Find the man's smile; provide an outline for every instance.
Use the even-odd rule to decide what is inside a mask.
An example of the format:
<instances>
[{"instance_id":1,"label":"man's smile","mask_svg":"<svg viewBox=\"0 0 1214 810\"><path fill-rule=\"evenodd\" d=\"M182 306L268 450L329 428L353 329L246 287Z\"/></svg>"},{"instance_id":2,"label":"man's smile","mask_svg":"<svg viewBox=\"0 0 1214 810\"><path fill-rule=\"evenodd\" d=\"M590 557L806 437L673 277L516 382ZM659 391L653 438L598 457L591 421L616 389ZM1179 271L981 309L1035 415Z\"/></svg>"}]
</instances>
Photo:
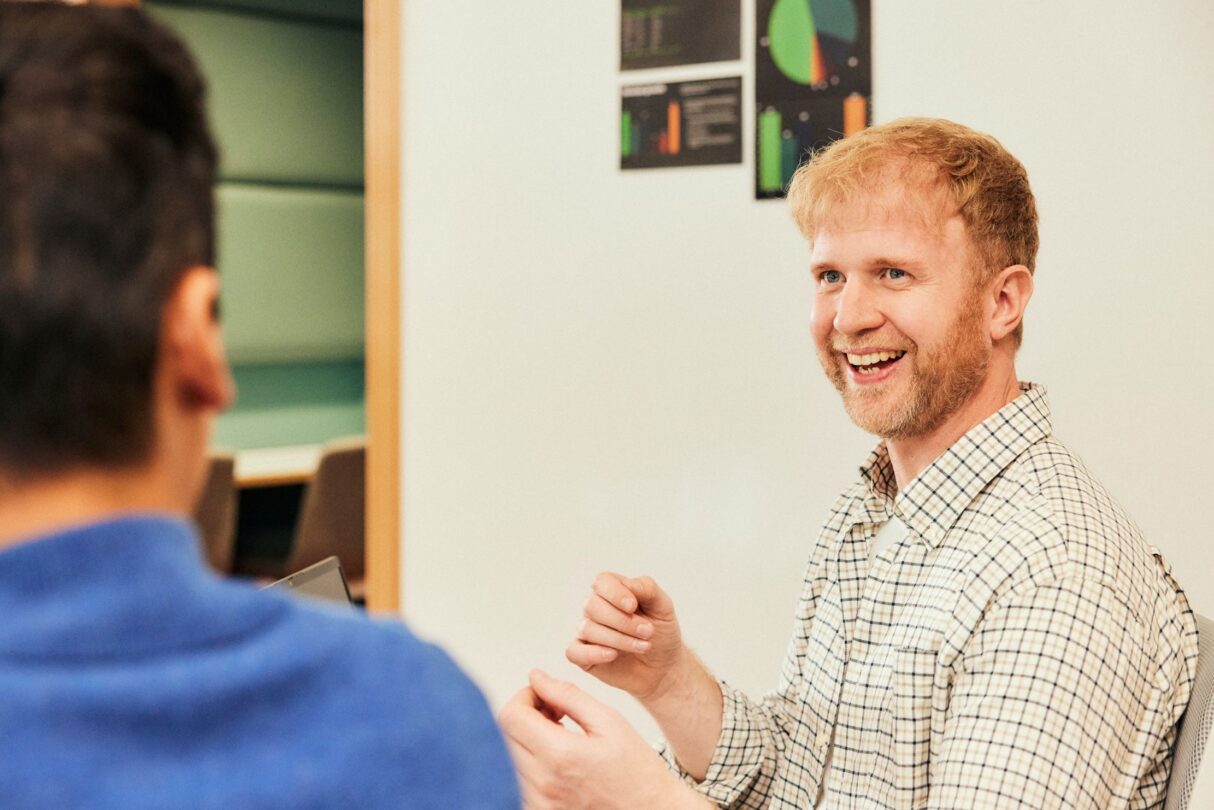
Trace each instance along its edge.
<instances>
[{"instance_id":1,"label":"man's smile","mask_svg":"<svg viewBox=\"0 0 1214 810\"><path fill-rule=\"evenodd\" d=\"M887 367L898 361L906 352L901 350L897 351L882 351L846 352L847 362L860 374L870 374L881 368Z\"/></svg>"},{"instance_id":2,"label":"man's smile","mask_svg":"<svg viewBox=\"0 0 1214 810\"><path fill-rule=\"evenodd\" d=\"M851 380L859 384L871 384L885 379L891 375L895 368L906 354L906 350L894 349L862 348L853 350L839 352L841 358L845 360Z\"/></svg>"}]
</instances>

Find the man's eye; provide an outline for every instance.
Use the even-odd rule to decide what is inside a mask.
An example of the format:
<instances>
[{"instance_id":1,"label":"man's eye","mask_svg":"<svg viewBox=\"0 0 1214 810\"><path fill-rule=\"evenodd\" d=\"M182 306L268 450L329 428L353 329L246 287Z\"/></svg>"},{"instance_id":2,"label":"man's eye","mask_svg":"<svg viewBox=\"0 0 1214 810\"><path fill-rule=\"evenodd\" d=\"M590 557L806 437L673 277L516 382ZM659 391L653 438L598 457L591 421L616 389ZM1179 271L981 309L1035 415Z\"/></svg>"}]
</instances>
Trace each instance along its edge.
<instances>
[{"instance_id":1,"label":"man's eye","mask_svg":"<svg viewBox=\"0 0 1214 810\"><path fill-rule=\"evenodd\" d=\"M887 277L892 280L898 280L908 277L906 271L896 268L886 268L885 273Z\"/></svg>"},{"instance_id":2,"label":"man's eye","mask_svg":"<svg viewBox=\"0 0 1214 810\"><path fill-rule=\"evenodd\" d=\"M835 270L826 270L820 276L820 281L827 284L835 284L841 282L843 279L842 273Z\"/></svg>"}]
</instances>

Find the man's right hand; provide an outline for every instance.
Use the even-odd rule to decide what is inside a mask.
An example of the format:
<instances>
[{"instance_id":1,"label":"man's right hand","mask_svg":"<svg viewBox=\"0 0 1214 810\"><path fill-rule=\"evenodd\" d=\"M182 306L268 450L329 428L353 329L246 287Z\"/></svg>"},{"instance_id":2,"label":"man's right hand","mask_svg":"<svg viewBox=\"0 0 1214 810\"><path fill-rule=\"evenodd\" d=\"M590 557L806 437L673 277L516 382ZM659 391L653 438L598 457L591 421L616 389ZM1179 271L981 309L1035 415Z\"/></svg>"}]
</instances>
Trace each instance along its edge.
<instances>
[{"instance_id":1,"label":"man's right hand","mask_svg":"<svg viewBox=\"0 0 1214 810\"><path fill-rule=\"evenodd\" d=\"M684 647L673 605L668 595L649 577L627 578L615 573L600 573L593 582L591 594L583 606L583 618L574 640L565 651L568 660L607 684L622 689L644 703L658 696L672 684L683 657Z\"/></svg>"},{"instance_id":2,"label":"man's right hand","mask_svg":"<svg viewBox=\"0 0 1214 810\"><path fill-rule=\"evenodd\" d=\"M627 578L615 573L602 573L596 578L583 609L583 619L576 636L566 651L567 659L609 685L619 688L633 695L655 719L685 771L699 781L705 777L722 728L723 700L719 685L697 657L683 643L673 604L665 592L649 577Z\"/></svg>"}]
</instances>

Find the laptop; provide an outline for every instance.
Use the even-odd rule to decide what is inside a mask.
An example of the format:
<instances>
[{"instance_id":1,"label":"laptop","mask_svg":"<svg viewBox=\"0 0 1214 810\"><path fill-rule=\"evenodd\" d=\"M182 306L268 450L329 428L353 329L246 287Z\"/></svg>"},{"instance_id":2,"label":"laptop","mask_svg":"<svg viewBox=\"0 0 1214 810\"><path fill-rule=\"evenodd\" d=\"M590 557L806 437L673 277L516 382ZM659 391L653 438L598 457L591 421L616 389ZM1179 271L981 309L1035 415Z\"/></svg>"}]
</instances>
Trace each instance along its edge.
<instances>
[{"instance_id":1,"label":"laptop","mask_svg":"<svg viewBox=\"0 0 1214 810\"><path fill-rule=\"evenodd\" d=\"M331 556L266 586L270 588L283 589L306 598L317 599L353 606L353 602L341 564L337 556Z\"/></svg>"}]
</instances>

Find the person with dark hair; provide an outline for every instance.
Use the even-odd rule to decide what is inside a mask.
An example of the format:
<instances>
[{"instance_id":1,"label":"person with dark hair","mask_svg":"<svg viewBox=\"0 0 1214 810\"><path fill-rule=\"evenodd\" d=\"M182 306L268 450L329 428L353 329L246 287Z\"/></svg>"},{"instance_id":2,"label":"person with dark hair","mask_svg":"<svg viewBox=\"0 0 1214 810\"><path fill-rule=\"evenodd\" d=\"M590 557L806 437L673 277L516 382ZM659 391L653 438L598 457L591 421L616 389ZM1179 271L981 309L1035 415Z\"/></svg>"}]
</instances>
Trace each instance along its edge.
<instances>
[{"instance_id":1,"label":"person with dark hair","mask_svg":"<svg viewBox=\"0 0 1214 810\"><path fill-rule=\"evenodd\" d=\"M217 154L208 131L204 83L183 45L139 10L0 2L0 617L0 802L6 807L518 807L517 782L503 742L481 693L441 650L417 640L402 624L333 612L212 575L206 569L188 516L202 481L212 421L234 396L219 330L212 191Z\"/></svg>"}]
</instances>

